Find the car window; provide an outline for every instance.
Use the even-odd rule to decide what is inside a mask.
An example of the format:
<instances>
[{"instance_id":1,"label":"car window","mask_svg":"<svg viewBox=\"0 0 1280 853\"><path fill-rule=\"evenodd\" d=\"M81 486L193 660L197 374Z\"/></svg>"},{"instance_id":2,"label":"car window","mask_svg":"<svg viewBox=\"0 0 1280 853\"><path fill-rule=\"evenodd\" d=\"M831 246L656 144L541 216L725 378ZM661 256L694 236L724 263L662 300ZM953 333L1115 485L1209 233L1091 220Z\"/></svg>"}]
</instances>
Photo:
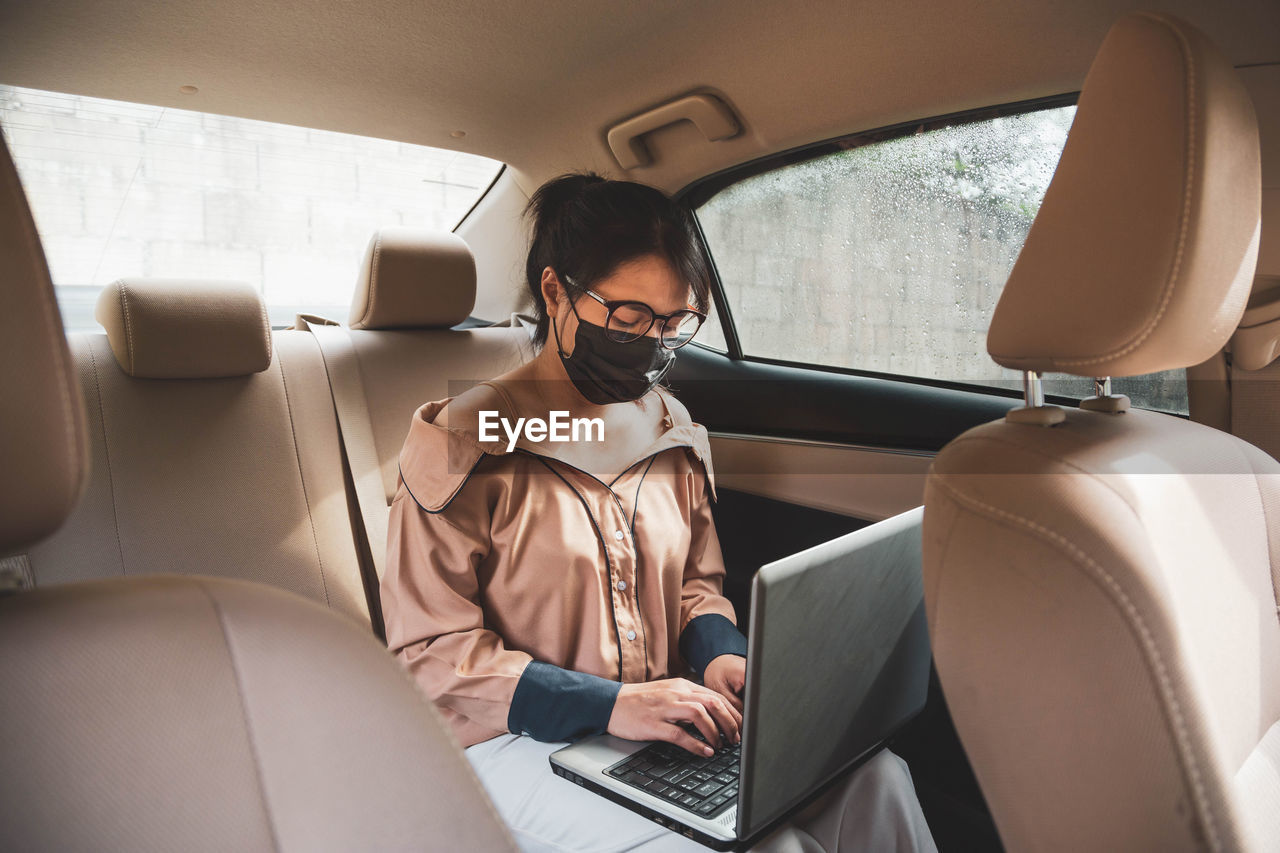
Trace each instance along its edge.
<instances>
[{"instance_id":1,"label":"car window","mask_svg":"<svg viewBox=\"0 0 1280 853\"><path fill-rule=\"evenodd\" d=\"M376 229L393 224L451 230L481 196L502 166L497 161L449 150L260 121L0 85L0 124L22 180L49 264L65 326L70 331L99 331L92 312L101 287L125 276L238 279L250 282L263 293L273 325L287 325L300 310L345 320L365 247Z\"/></svg>"},{"instance_id":2,"label":"car window","mask_svg":"<svg viewBox=\"0 0 1280 853\"><path fill-rule=\"evenodd\" d=\"M718 312L714 304L709 307L707 319L699 330L692 343L721 352L727 352L728 349Z\"/></svg>"},{"instance_id":3,"label":"car window","mask_svg":"<svg viewBox=\"0 0 1280 853\"><path fill-rule=\"evenodd\" d=\"M1001 290L1025 240L1062 151L1076 107L1067 105L970 121L931 125L877 140L853 139L826 153L745 178L712 194L695 211L720 277L729 310L744 356L996 387L1021 388L1021 373L997 366L986 353L985 334ZM1114 391L1128 394L1136 405L1186 414L1188 408L1184 370L1113 380ZM1093 394L1092 380L1052 375L1045 378L1045 393L1081 397Z\"/></svg>"}]
</instances>

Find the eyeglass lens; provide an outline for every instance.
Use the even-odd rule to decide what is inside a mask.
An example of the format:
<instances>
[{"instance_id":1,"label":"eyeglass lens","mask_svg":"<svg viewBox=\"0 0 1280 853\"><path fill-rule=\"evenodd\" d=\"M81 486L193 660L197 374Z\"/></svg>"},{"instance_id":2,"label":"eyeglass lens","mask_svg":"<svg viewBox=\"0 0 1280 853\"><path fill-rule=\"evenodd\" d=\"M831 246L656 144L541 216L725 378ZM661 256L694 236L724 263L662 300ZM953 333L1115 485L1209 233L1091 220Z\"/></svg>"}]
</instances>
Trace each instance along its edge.
<instances>
[{"instance_id":1,"label":"eyeglass lens","mask_svg":"<svg viewBox=\"0 0 1280 853\"><path fill-rule=\"evenodd\" d=\"M607 329L612 337L620 342L634 341L649 331L655 319L651 309L643 303L628 302L613 306L607 321ZM701 324L701 316L691 311L681 311L662 322L664 326L660 332L664 344L671 349L688 342L697 331Z\"/></svg>"}]
</instances>

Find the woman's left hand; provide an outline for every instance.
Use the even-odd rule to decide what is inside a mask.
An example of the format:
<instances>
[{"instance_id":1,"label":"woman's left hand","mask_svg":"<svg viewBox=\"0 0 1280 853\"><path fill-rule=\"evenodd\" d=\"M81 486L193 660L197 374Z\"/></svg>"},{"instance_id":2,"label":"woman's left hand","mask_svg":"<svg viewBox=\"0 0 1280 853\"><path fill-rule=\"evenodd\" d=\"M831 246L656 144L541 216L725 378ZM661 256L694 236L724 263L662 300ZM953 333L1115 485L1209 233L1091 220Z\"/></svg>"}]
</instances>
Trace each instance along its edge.
<instances>
[{"instance_id":1,"label":"woman's left hand","mask_svg":"<svg viewBox=\"0 0 1280 853\"><path fill-rule=\"evenodd\" d=\"M743 703L740 696L745 684L745 658L735 654L724 654L713 659L706 667L703 680L705 686L714 690L725 698L740 714L743 710Z\"/></svg>"}]
</instances>

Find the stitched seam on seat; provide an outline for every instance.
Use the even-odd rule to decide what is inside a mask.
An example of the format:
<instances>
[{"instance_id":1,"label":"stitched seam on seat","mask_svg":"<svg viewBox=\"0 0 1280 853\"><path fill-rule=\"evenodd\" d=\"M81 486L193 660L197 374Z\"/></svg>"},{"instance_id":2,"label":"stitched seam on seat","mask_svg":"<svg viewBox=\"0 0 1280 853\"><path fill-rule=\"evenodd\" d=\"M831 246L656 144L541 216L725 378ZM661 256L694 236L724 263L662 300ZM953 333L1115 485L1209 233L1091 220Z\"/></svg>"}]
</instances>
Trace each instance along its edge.
<instances>
[{"instance_id":1,"label":"stitched seam on seat","mask_svg":"<svg viewBox=\"0 0 1280 853\"><path fill-rule=\"evenodd\" d=\"M196 581L197 585L209 601L213 609L219 625L235 682L237 695L240 704L246 737L252 757L257 781L265 815L272 839L273 849L277 851L281 849L273 815L267 795L261 760L249 714L243 685L233 645L230 640L222 609L216 597L211 593L203 582Z\"/></svg>"},{"instance_id":2,"label":"stitched seam on seat","mask_svg":"<svg viewBox=\"0 0 1280 853\"><path fill-rule=\"evenodd\" d=\"M1199 768L1191 745L1182 710L1172 686L1166 665L1141 614L1112 575L1083 551L1060 534L1024 517L1006 511L964 494L940 478L935 478L934 482L970 511L1009 521L1056 545L1076 563L1087 568L1094 577L1105 582L1102 586L1121 607L1121 612L1128 617L1131 628L1136 629L1146 655L1148 665L1156 679L1174 730L1174 736L1195 797L1197 807L1212 849L1220 850L1221 846Z\"/></svg>"},{"instance_id":3,"label":"stitched seam on seat","mask_svg":"<svg viewBox=\"0 0 1280 853\"><path fill-rule=\"evenodd\" d=\"M108 477L109 494L113 517L113 527L116 539L121 568L121 576L127 576L127 567L123 552L119 526L119 516L116 505L113 473L110 460L109 441L104 408L92 340L88 340L87 344L90 358L90 364L94 379L94 386L102 428L103 445Z\"/></svg>"},{"instance_id":4,"label":"stitched seam on seat","mask_svg":"<svg viewBox=\"0 0 1280 853\"><path fill-rule=\"evenodd\" d=\"M378 483L384 506L391 506L386 496L386 481L383 475L383 467L377 447L376 433L373 426L373 415L365 385L359 348L348 330L347 336L355 365L355 372L360 392L361 401L367 416L370 443L378 476ZM360 520L363 522L363 513Z\"/></svg>"},{"instance_id":5,"label":"stitched seam on seat","mask_svg":"<svg viewBox=\"0 0 1280 853\"><path fill-rule=\"evenodd\" d=\"M937 562L936 579L932 587L933 608L935 616L933 623L928 625L929 631L935 642L941 637L942 613L940 606L943 585L945 580L947 557L951 550L958 514L954 514L947 524L947 528L941 540L941 548ZM923 596L926 602L930 601L931 594L930 587L922 571L923 591ZM937 476L930 472L927 476L933 480L937 481Z\"/></svg>"},{"instance_id":6,"label":"stitched seam on seat","mask_svg":"<svg viewBox=\"0 0 1280 853\"><path fill-rule=\"evenodd\" d=\"M125 324L128 359L128 372L131 377L135 372L134 344L132 334L131 319L126 291L123 279L119 279L116 283Z\"/></svg>"},{"instance_id":7,"label":"stitched seam on seat","mask_svg":"<svg viewBox=\"0 0 1280 853\"><path fill-rule=\"evenodd\" d=\"M378 269L380 264L381 244L382 238L380 234L376 242L375 252L371 269L369 298L366 308L366 318L364 322L368 322L368 319L376 302L376 293L378 282Z\"/></svg>"},{"instance_id":8,"label":"stitched seam on seat","mask_svg":"<svg viewBox=\"0 0 1280 853\"><path fill-rule=\"evenodd\" d=\"M62 336L65 342L65 332L55 319L54 304L49 298L45 288L40 287L42 311L47 326L55 343L53 348L60 402L63 413L64 437L67 447L67 457L72 460L78 473L77 478L82 484L86 466L82 454L82 446L75 433L75 419L73 413L73 405L67 381L68 366L64 360L63 346L57 345L58 336Z\"/></svg>"},{"instance_id":9,"label":"stitched seam on seat","mask_svg":"<svg viewBox=\"0 0 1280 853\"><path fill-rule=\"evenodd\" d=\"M955 439L948 447L954 447L963 443L987 442L1001 447L1031 454L1048 460L1089 478L1114 494L1134 513L1135 517L1139 516L1138 508L1132 504L1128 498L1099 474L1042 451L990 436L968 436ZM1033 473L1015 474L1012 476L1042 476L1050 472L1037 472Z\"/></svg>"},{"instance_id":10,"label":"stitched seam on seat","mask_svg":"<svg viewBox=\"0 0 1280 853\"><path fill-rule=\"evenodd\" d=\"M382 235L380 233L375 239L375 243L371 265L371 269L365 309L362 316L358 322L362 327L367 323L373 308L376 292L377 275L380 257Z\"/></svg>"},{"instance_id":11,"label":"stitched seam on seat","mask_svg":"<svg viewBox=\"0 0 1280 853\"><path fill-rule=\"evenodd\" d=\"M261 296L259 299L260 311L264 327L267 345L267 352L268 368L273 357L273 339L271 333L270 321L265 301Z\"/></svg>"},{"instance_id":12,"label":"stitched seam on seat","mask_svg":"<svg viewBox=\"0 0 1280 853\"><path fill-rule=\"evenodd\" d=\"M317 561L326 605L333 608L328 591L324 565L307 490L306 481L300 457L300 451L283 364L282 358L278 363L280 368L280 375L286 403L286 412L288 416L299 476L310 527L316 552Z\"/></svg>"},{"instance_id":13,"label":"stitched seam on seat","mask_svg":"<svg viewBox=\"0 0 1280 853\"><path fill-rule=\"evenodd\" d=\"M1184 178L1183 208L1177 245L1173 262L1160 304L1155 314L1136 339L1122 349L1096 357L1071 359L1053 359L1057 366L1091 364L1124 356L1136 349L1155 331L1172 298L1181 271L1192 204L1192 189L1195 172L1196 109L1195 70L1194 56L1184 34L1162 17L1145 14L1143 16L1162 25L1174 35L1178 42L1186 64L1188 130L1186 148L1187 163Z\"/></svg>"},{"instance_id":14,"label":"stitched seam on seat","mask_svg":"<svg viewBox=\"0 0 1280 853\"><path fill-rule=\"evenodd\" d=\"M63 414L64 438L67 458L74 460L76 469L83 472L86 466L82 454L82 446L76 434L72 400L65 380L68 369L64 360L62 348L56 344L59 336L65 336L64 330L56 319L55 303L49 299L53 289L40 286L37 290L47 333L55 343L52 349L58 378L59 396ZM39 246L39 237L27 204L27 216L21 222L22 233L20 241L26 251L31 268L38 270L43 262L47 271L47 262ZM16 165L11 163L9 168L0 169L5 179L5 195L13 197L24 205L26 197L16 172ZM79 479L83 482L83 473ZM32 228L26 227L29 222Z\"/></svg>"}]
</instances>

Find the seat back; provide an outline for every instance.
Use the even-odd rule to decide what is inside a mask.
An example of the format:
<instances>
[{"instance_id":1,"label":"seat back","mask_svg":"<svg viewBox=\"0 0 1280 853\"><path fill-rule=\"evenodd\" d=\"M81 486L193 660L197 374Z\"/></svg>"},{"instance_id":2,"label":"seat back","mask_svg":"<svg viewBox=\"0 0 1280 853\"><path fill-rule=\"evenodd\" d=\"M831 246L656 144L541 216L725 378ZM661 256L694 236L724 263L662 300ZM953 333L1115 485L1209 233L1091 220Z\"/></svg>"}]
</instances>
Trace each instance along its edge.
<instances>
[{"instance_id":1,"label":"seat back","mask_svg":"<svg viewBox=\"0 0 1280 853\"><path fill-rule=\"evenodd\" d=\"M20 181L5 144L0 137L0 258L5 259L0 281L0 340L4 341L6 357L0 360L0 491L0 559L16 553L57 529L80 498L89 472L85 414L54 294L49 271Z\"/></svg>"},{"instance_id":2,"label":"seat back","mask_svg":"<svg viewBox=\"0 0 1280 853\"><path fill-rule=\"evenodd\" d=\"M74 335L71 344L87 409L93 471L84 499L61 530L28 553L35 585L162 572L219 576L259 581L304 595L367 625L369 613L349 521L336 422L320 352L310 336L270 332L261 298L249 285L233 282L125 279L104 290L95 312L108 333Z\"/></svg>"},{"instance_id":3,"label":"seat back","mask_svg":"<svg viewBox=\"0 0 1280 853\"><path fill-rule=\"evenodd\" d=\"M514 850L513 844L440 716L375 639L314 601L264 585L216 578L162 575L88 582L12 593L0 598L0 838L9 849L345 850L384 849ZM0 509L0 555L27 548L71 514L89 466L84 412L44 257L12 162L0 137L0 250L10 264L0 296L0 338L20 344L27 368L0 367ZM242 322L261 308L241 290L220 286L221 304L208 307L239 318L245 338L234 348L233 375L207 379L219 385L207 394L169 390L196 411L185 418L150 395L160 390L124 385L117 401L139 430L152 427L134 406L149 406L162 425L218 444L224 419L238 420L241 408L271 402L271 395L247 383L241 371L263 371L270 359L265 326ZM148 333L156 303L124 297L119 320L125 337L111 342L132 375L146 376L153 353L182 345L185 336ZM160 494L149 507L167 523L186 523L185 509L169 512L161 500L198 500L176 493L169 480L185 483L188 473L163 470L184 460L164 455L136 458L139 495L149 486ZM236 552L214 541L215 555L245 560L234 569L245 573L287 554L263 536ZM154 528L136 545L127 532L117 546L122 573L135 571L130 555L156 560L146 540L159 536L179 539L183 532ZM220 371L199 349L156 362L213 377ZM210 544L197 532L173 567L189 571ZM100 340L83 342L88 361L115 361ZM301 466L299 445L265 446ZM234 517L247 537L258 535L251 514ZM221 448L253 460L261 450L234 446ZM104 442L105 449L124 447L113 429ZM103 418L120 414L98 398ZM163 451L175 436L152 435Z\"/></svg>"},{"instance_id":4,"label":"seat back","mask_svg":"<svg viewBox=\"0 0 1280 853\"><path fill-rule=\"evenodd\" d=\"M1047 407L1030 392L1027 407L958 437L936 457L926 484L924 534L925 596L938 672L960 735L1008 849L1280 850L1280 479L1280 464L1231 435L1168 415L1128 410L1128 400L1108 392L1103 378L1191 366L1221 349L1245 308L1257 252L1259 212L1259 142L1252 108L1231 67L1195 28L1168 16L1136 13L1114 25L1089 72L1061 163L994 315L987 347L998 364L1026 370L1032 391L1042 370L1099 378L1100 393L1072 411Z\"/></svg>"},{"instance_id":5,"label":"seat back","mask_svg":"<svg viewBox=\"0 0 1280 853\"><path fill-rule=\"evenodd\" d=\"M395 496L398 474L398 460L413 414L422 404L460 393L472 384L506 372L533 356L529 334L519 323L489 327L457 329L474 307L476 285L475 264L468 246L456 235L413 228L383 228L371 238L356 287L349 320L350 334L366 396L388 505Z\"/></svg>"},{"instance_id":6,"label":"seat back","mask_svg":"<svg viewBox=\"0 0 1280 853\"><path fill-rule=\"evenodd\" d=\"M95 315L108 333L72 335L69 362L79 379L72 399L84 409L91 465L81 501L58 532L33 546L26 556L30 586L163 572L248 579L297 592L378 630L377 582L368 566L362 575L356 524L324 359L313 335L297 330L270 330L261 298L246 283L128 278L115 282L100 295ZM353 302L351 339L367 401L387 503L395 496L399 453L413 412L421 405L512 368L530 355L527 333L519 325L453 330L469 314L475 291L474 260L460 238L416 229L390 228L372 238Z\"/></svg>"},{"instance_id":7,"label":"seat back","mask_svg":"<svg viewBox=\"0 0 1280 853\"><path fill-rule=\"evenodd\" d=\"M0 834L9 850L401 850L424 849L495 851L515 849L465 758L435 711L378 641L320 605L284 591L236 580L159 575L37 589L0 600L0 716L6 721L0 748Z\"/></svg>"}]
</instances>

